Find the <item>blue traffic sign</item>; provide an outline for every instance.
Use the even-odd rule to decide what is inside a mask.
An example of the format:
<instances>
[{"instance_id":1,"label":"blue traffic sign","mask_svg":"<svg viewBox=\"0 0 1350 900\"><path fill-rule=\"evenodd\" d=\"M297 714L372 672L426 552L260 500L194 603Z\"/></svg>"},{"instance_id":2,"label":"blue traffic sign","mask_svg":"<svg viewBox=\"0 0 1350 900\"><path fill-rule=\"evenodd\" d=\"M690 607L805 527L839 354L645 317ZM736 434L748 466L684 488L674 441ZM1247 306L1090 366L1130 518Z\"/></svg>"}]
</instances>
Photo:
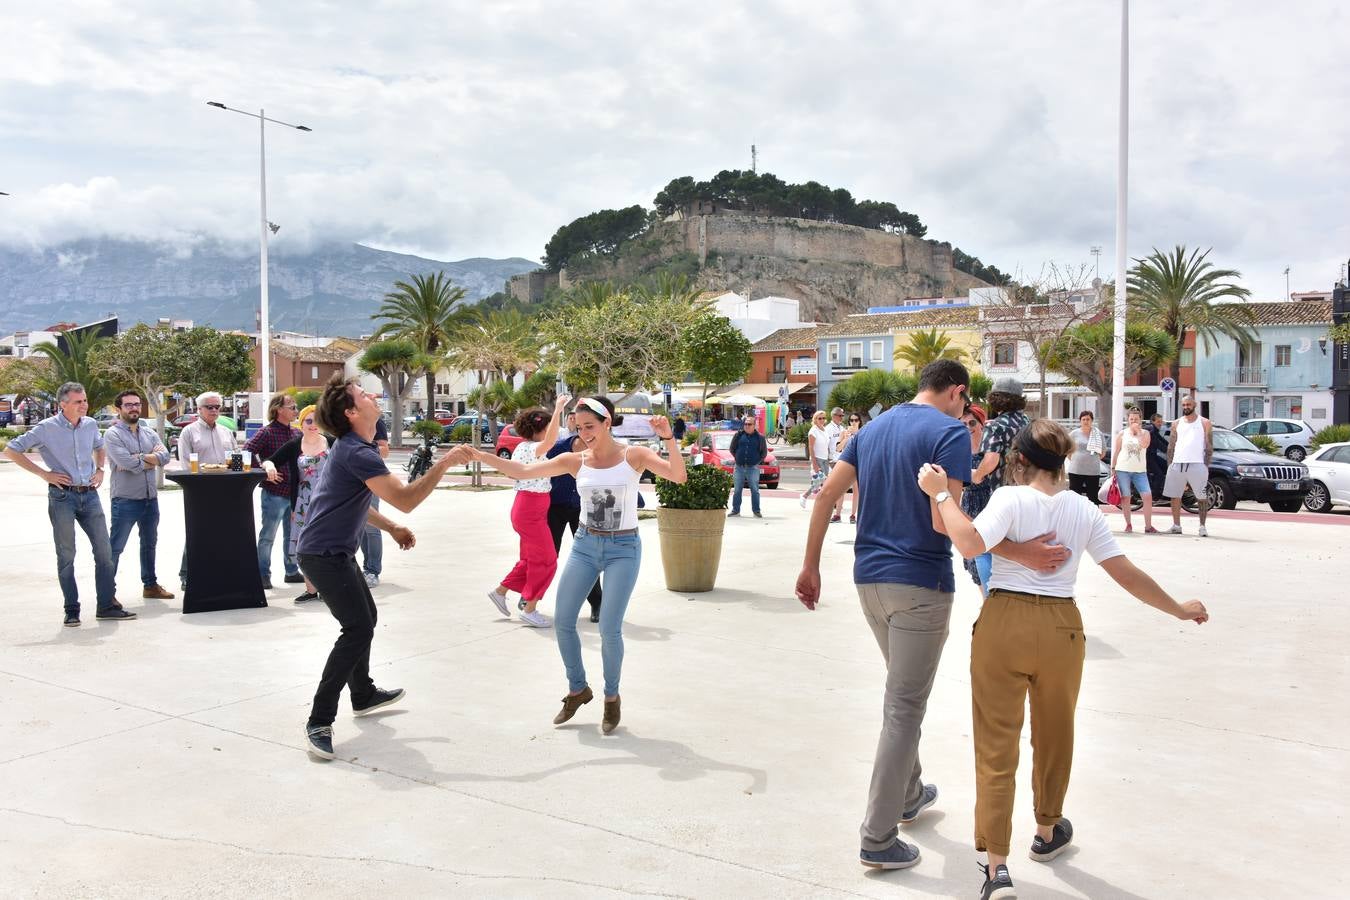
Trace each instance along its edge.
<instances>
[{"instance_id":1,"label":"blue traffic sign","mask_svg":"<svg viewBox=\"0 0 1350 900\"><path fill-rule=\"evenodd\" d=\"M1166 377L1161 380L1159 387L1163 393L1173 393L1176 388L1176 383L1174 379L1170 377Z\"/></svg>"}]
</instances>

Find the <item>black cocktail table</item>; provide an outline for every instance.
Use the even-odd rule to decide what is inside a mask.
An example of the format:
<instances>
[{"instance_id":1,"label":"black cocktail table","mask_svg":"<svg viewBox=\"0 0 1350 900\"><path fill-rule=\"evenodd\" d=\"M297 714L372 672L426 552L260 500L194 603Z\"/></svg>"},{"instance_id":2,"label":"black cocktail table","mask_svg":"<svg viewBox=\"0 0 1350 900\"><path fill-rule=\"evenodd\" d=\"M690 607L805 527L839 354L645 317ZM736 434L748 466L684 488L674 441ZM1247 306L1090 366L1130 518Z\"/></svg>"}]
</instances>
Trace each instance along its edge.
<instances>
[{"instance_id":1,"label":"black cocktail table","mask_svg":"<svg viewBox=\"0 0 1350 900\"><path fill-rule=\"evenodd\" d=\"M183 598L183 613L191 613L267 606L257 562L257 533L254 516L253 489L265 479L265 473L255 470L248 472L167 472L165 477L179 484L183 492L186 534L185 543L188 573L187 588Z\"/></svg>"}]
</instances>

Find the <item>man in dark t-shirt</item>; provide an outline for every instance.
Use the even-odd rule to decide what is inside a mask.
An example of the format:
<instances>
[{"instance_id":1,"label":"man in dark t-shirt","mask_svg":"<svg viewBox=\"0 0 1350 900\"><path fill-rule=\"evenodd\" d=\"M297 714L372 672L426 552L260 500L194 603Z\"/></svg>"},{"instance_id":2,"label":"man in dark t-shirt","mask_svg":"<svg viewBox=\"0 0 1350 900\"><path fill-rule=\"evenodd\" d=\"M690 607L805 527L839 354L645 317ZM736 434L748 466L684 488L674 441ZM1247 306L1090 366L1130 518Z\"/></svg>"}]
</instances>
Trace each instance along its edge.
<instances>
[{"instance_id":1,"label":"man in dark t-shirt","mask_svg":"<svg viewBox=\"0 0 1350 900\"><path fill-rule=\"evenodd\" d=\"M322 428L338 438L331 448L322 478L312 494L305 525L296 548L300 566L342 628L325 666L306 727L307 748L314 757L333 759L332 727L343 685L348 686L355 716L367 715L398 702L405 695L403 689L383 690L376 687L369 674L369 656L377 614L372 595L354 556L367 522L389 533L405 551L416 543L412 532L371 508L372 497L379 497L402 512L411 512L428 497L449 465L466 460L465 448L457 448L433 464L428 476L407 486L389 472L374 441L380 412L373 395L360 390L354 379L344 379L339 372L329 381L317 405L316 416Z\"/></svg>"},{"instance_id":2,"label":"man in dark t-shirt","mask_svg":"<svg viewBox=\"0 0 1350 900\"><path fill-rule=\"evenodd\" d=\"M822 488L812 516L802 570L797 581L796 595L808 609L814 609L821 596L820 555L832 508L855 482L866 501L860 506L854 550L854 579L864 614L886 662L884 722L877 748L865 816L861 828L860 863L876 869L910 868L920 860L918 848L899 839L897 823L910 822L937 800L937 786L922 783L918 747L921 725L946 638L955 588L950 539L935 527L940 520L934 502L959 502L965 483L970 481L972 457L969 431L958 419L968 402L969 373L959 362L939 359L922 369L914 402L894 406L879 415L849 441ZM918 488L917 475L924 463L940 464L948 474L948 489L933 502ZM1031 565L1042 567L1028 555L1017 554Z\"/></svg>"}]
</instances>

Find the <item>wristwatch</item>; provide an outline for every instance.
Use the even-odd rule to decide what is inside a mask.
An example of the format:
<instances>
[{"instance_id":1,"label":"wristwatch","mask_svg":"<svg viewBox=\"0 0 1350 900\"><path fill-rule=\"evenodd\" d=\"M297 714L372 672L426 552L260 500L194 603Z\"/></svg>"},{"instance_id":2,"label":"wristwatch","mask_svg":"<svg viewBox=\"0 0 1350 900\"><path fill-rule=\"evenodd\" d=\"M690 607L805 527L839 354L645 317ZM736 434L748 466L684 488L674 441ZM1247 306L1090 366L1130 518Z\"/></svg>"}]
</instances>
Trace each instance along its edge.
<instances>
[{"instance_id":1,"label":"wristwatch","mask_svg":"<svg viewBox=\"0 0 1350 900\"><path fill-rule=\"evenodd\" d=\"M944 490L936 494L934 498L935 503L940 506L944 502L951 497L950 491Z\"/></svg>"}]
</instances>

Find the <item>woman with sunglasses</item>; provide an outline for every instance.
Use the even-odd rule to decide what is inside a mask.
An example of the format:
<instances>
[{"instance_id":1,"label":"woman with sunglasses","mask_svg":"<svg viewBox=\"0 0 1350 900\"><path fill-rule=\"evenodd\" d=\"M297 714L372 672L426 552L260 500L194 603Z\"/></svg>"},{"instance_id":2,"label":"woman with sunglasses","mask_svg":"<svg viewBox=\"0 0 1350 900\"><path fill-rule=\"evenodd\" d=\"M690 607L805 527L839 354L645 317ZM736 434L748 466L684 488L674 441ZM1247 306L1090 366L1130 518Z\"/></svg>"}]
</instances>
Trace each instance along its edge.
<instances>
[{"instance_id":1,"label":"woman with sunglasses","mask_svg":"<svg viewBox=\"0 0 1350 900\"><path fill-rule=\"evenodd\" d=\"M612 429L623 422L608 397L582 397L575 406L577 435L584 449L528 464L501 459L483 451L475 451L476 459L514 479L548 478L565 474L574 476L580 498L582 520L558 586L555 607L555 634L569 683L554 725L569 721L580 707L594 698L586 679L576 621L595 579L603 574L604 598L599 621L605 696L602 731L609 735L620 723L619 685L624 651L622 631L623 618L637 578L642 555L637 523L639 480L645 471L679 484L686 480L685 463L667 417L651 417L650 424L664 445L668 458L646 447L624 445L613 438Z\"/></svg>"},{"instance_id":2,"label":"woman with sunglasses","mask_svg":"<svg viewBox=\"0 0 1350 900\"><path fill-rule=\"evenodd\" d=\"M862 417L857 413L849 415L847 427L841 432L838 444L838 456L842 456L843 450L861 428L863 424ZM849 522L856 525L859 500L859 494L857 484L849 492Z\"/></svg>"},{"instance_id":3,"label":"woman with sunglasses","mask_svg":"<svg viewBox=\"0 0 1350 900\"><path fill-rule=\"evenodd\" d=\"M972 472L982 461L983 455L980 451L983 441L987 414L981 406L972 403L966 405L960 420L970 430L972 449ZM973 520L986 507L993 492L992 484L987 481L967 485L961 496L961 509ZM963 565L984 594L984 585L988 583L993 557L989 554L981 554L973 558L963 560Z\"/></svg>"}]
</instances>

